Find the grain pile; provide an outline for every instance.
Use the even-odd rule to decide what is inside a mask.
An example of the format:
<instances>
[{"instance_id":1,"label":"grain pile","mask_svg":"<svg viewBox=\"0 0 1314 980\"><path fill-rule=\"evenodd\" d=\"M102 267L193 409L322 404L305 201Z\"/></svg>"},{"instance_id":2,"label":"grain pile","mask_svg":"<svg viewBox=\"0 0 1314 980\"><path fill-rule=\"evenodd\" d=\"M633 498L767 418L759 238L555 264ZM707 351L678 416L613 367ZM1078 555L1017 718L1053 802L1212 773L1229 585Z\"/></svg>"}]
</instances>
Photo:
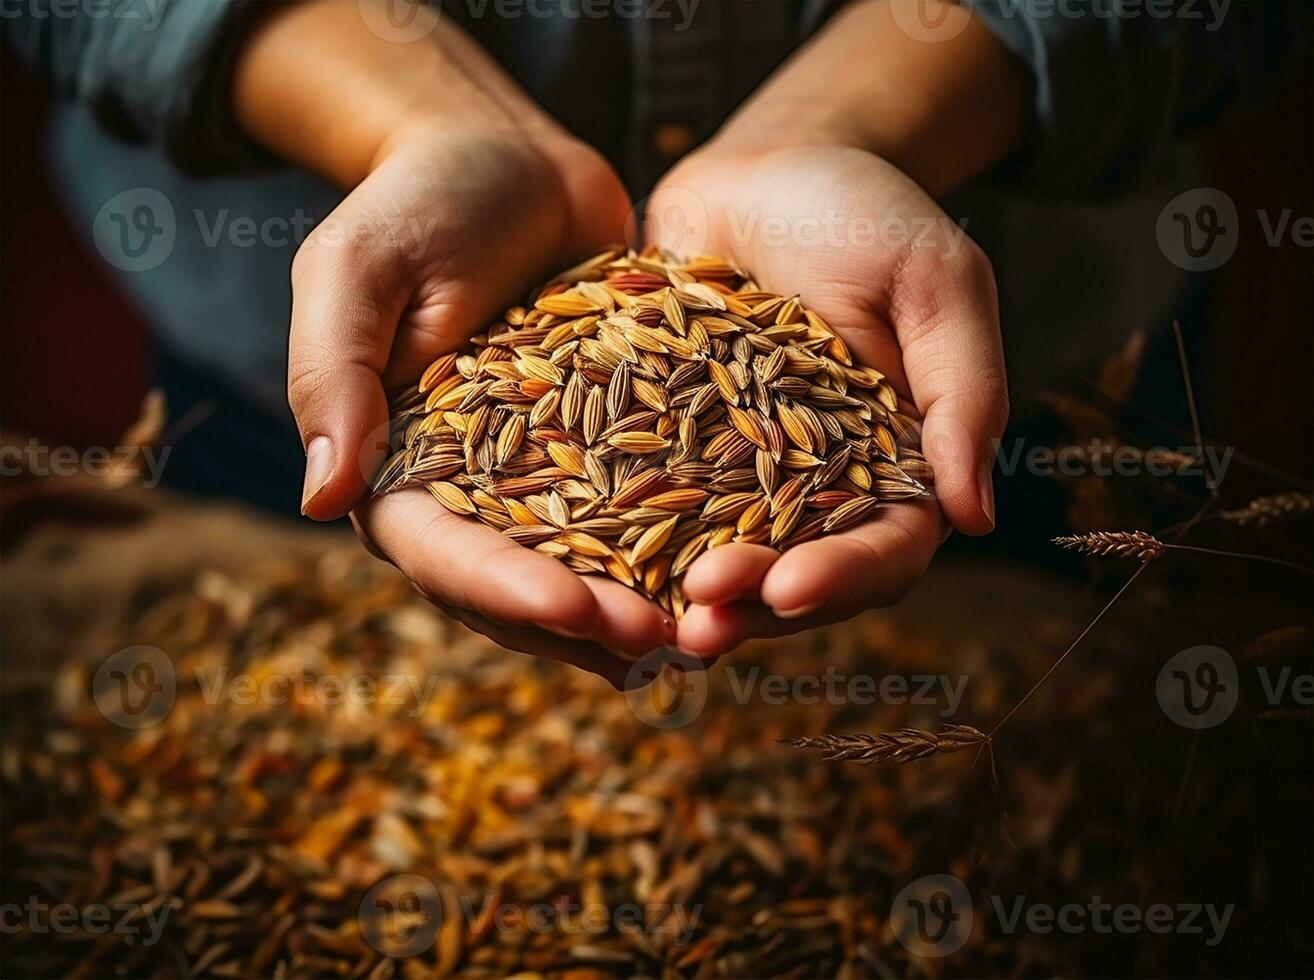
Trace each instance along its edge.
<instances>
[{"instance_id":1,"label":"grain pile","mask_svg":"<svg viewBox=\"0 0 1314 980\"><path fill-rule=\"evenodd\" d=\"M761 291L744 272L708 256L683 265L654 255L609 251L563 273L537 293L529 307L514 307L464 350L441 357L392 405L394 453L375 480L376 493L422 484L453 513L474 517L520 543L562 560L579 573L605 574L643 593L677 616L683 611L680 579L699 554L734 540L785 548L871 520L883 503L926 495L931 471L918 448L918 425L900 411L897 393L878 370L856 365L843 341L797 298Z\"/></svg>"},{"instance_id":2,"label":"grain pile","mask_svg":"<svg viewBox=\"0 0 1314 980\"><path fill-rule=\"evenodd\" d=\"M168 589L144 591L115 627L36 690L9 690L0 701L0 975L66 977L550 977L573 980L614 977L1308 976L1310 756L1307 730L1238 709L1228 728L1204 733L1195 767L1186 766L1196 733L1169 722L1156 703L1157 652L1212 634L1237 590L1155 602L1150 616L1117 610L1101 624L1082 669L1057 673L995 741L998 774L974 744L904 765L867 766L822 756L871 761L895 747L901 759L920 750L903 731L999 720L1052 662L1055 644L1089 618L1090 597L1053 581L993 568L943 581L901 629L879 613L782 641L753 644L707 676L706 704L680 728L657 727L600 679L562 665L508 654L433 611L399 574L350 547L307 567L281 561L236 577L208 571ZM1033 931L1007 927L995 905L1086 906L1095 901L1237 903L1224 943L1210 947L1202 934ZM894 928L895 897L923 875L958 877L973 896L975 926L964 947L943 960L917 957ZM160 685L162 717L144 727L102 697L117 665L137 706L146 680ZM955 711L944 691L922 699L918 679L943 672L964 694ZM169 658L144 679L121 655L144 644ZM1263 660L1298 663L1310 633L1299 628ZM782 700L771 678L808 679L843 683L801 686ZM906 684L879 698L856 682L893 678ZM806 738L828 752L805 752L779 743ZM1266 607L1253 589L1244 608L1262 616ZM67 915L59 933L49 928L53 908Z\"/></svg>"},{"instance_id":3,"label":"grain pile","mask_svg":"<svg viewBox=\"0 0 1314 980\"><path fill-rule=\"evenodd\" d=\"M725 682L709 683L707 704L687 726L668 730L641 722L634 703L587 674L506 652L427 607L401 576L352 549L326 556L314 570L276 562L238 579L210 572L138 609L112 644L60 672L51 699L18 696L4 702L3 788L6 804L0 904L66 903L79 910L106 904L123 928L52 935L40 918L0 937L4 976L562 977L876 975L907 958L884 922L894 885L890 867L910 864L915 846L888 811L906 797L923 807L956 791L953 779L925 787L928 769L883 772L831 764L777 744L778 737L824 730L836 707L738 705ZM172 669L157 661L152 680L166 684L166 714L150 726L105 709L96 682L115 642L167 650ZM850 670L895 639L871 623L863 632L819 632L814 646ZM417 881L439 907L430 918L422 901L389 891ZM922 790L895 793L895 780Z\"/></svg>"}]
</instances>

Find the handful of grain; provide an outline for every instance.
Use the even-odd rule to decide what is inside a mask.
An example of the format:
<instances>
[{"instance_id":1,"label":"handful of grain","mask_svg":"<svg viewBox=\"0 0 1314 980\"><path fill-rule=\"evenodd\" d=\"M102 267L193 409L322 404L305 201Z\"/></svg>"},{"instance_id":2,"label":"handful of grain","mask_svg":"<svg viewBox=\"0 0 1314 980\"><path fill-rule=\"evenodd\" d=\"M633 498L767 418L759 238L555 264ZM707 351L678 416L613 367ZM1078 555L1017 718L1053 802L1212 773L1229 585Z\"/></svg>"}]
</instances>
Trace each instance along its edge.
<instances>
[{"instance_id":1,"label":"handful of grain","mask_svg":"<svg viewBox=\"0 0 1314 980\"><path fill-rule=\"evenodd\" d=\"M453 513L475 517L525 546L560 559L577 572L606 574L651 598L678 617L684 609L680 578L700 554L734 540L784 548L865 522L884 503L927 494L931 470L917 447L918 424L899 412L897 395L878 370L853 365L849 350L820 317L792 299L761 291L745 273L714 257L679 263L653 254L612 250L563 273L538 292L530 308L514 307L461 351L442 356L392 405L394 453L375 479L375 493L422 484Z\"/></svg>"}]
</instances>

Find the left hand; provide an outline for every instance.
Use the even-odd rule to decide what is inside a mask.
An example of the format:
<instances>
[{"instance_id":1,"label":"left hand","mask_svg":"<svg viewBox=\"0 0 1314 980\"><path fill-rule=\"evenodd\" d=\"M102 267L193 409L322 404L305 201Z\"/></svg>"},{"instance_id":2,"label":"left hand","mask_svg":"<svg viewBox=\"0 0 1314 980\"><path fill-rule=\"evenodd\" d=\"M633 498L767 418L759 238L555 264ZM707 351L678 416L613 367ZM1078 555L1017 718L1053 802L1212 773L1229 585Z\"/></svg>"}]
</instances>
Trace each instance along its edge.
<instances>
[{"instance_id":1,"label":"left hand","mask_svg":"<svg viewBox=\"0 0 1314 980\"><path fill-rule=\"evenodd\" d=\"M843 534L807 542L783 554L762 545L731 543L702 556L689 570L683 584L689 606L677 629L679 647L701 655L723 654L748 638L783 635L846 618L865 609L897 602L926 568L951 527L970 534L986 534L994 525L991 465L1009 411L995 285L990 263L977 245L910 179L890 163L864 150L812 140L781 147L718 139L686 158L660 184L646 207L648 240L679 255L700 252L731 258L766 290L798 295L840 334L857 360L887 373L907 409L924 418L923 449L935 472L936 499L883 506L873 522Z\"/></svg>"}]
</instances>

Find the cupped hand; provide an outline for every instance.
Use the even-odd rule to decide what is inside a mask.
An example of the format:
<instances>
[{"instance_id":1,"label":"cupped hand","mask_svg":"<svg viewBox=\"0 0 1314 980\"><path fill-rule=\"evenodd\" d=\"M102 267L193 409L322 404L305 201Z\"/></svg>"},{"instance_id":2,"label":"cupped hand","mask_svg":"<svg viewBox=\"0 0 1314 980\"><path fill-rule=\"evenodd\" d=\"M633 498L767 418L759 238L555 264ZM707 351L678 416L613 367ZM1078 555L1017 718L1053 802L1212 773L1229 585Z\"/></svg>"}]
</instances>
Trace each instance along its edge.
<instances>
[{"instance_id":1,"label":"cupped hand","mask_svg":"<svg viewBox=\"0 0 1314 980\"><path fill-rule=\"evenodd\" d=\"M393 141L372 171L306 239L292 266L293 303L289 358L289 399L308 453L303 513L322 521L351 512L358 533L373 553L397 565L426 597L504 646L571 662L621 685L631 659L674 640L673 622L659 608L615 582L576 575L554 559L517 545L493 530L449 513L425 491L412 489L369 499L368 481L387 451L387 394L414 382L436 356L456 349L544 276L621 238L630 203L609 165L590 148L559 134L531 138L520 130L459 132L421 130Z\"/></svg>"},{"instance_id":2,"label":"cupped hand","mask_svg":"<svg viewBox=\"0 0 1314 980\"><path fill-rule=\"evenodd\" d=\"M733 543L704 554L689 570L683 583L689 606L677 629L680 648L706 655L725 653L748 638L780 635L847 618L867 608L896 603L926 568L951 527L970 534L986 534L994 525L991 464L1009 410L992 267L978 246L909 178L881 158L860 149L816 143L784 147L741 147L714 142L679 164L660 184L645 208L648 237L658 246L679 254L703 252L731 258L766 289L787 295L798 294L840 334L857 360L885 372L911 410L923 418L923 449L935 472L935 500L897 502L880 508L874 520L849 532L805 543L782 554L761 545Z\"/></svg>"}]
</instances>

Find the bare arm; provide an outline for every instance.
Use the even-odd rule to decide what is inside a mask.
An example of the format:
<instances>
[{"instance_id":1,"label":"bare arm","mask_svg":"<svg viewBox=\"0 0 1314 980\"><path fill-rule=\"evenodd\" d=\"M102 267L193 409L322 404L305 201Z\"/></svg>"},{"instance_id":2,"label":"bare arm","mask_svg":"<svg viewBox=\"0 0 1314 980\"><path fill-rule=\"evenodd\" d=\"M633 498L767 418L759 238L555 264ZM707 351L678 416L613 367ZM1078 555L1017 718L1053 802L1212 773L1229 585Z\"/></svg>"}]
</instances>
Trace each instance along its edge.
<instances>
[{"instance_id":1,"label":"bare arm","mask_svg":"<svg viewBox=\"0 0 1314 980\"><path fill-rule=\"evenodd\" d=\"M770 78L718 134L718 138L737 145L792 143L839 144L867 150L897 166L936 198L946 194L1005 158L1022 140L1030 110L1030 82L1024 67L964 8L937 0L892 0L913 7L923 2L922 15L939 26L934 36L944 40L923 40L906 30L908 13L895 17L889 0L866 0L838 12L825 29Z\"/></svg>"},{"instance_id":2,"label":"bare arm","mask_svg":"<svg viewBox=\"0 0 1314 980\"><path fill-rule=\"evenodd\" d=\"M349 188L359 182L397 145L425 126L451 130L517 130L554 139L566 135L458 26L418 3L408 40L385 38L370 25L356 0L313 0L284 7L270 15L249 37L236 65L233 94L236 117L249 134L283 157L314 170Z\"/></svg>"}]
</instances>

